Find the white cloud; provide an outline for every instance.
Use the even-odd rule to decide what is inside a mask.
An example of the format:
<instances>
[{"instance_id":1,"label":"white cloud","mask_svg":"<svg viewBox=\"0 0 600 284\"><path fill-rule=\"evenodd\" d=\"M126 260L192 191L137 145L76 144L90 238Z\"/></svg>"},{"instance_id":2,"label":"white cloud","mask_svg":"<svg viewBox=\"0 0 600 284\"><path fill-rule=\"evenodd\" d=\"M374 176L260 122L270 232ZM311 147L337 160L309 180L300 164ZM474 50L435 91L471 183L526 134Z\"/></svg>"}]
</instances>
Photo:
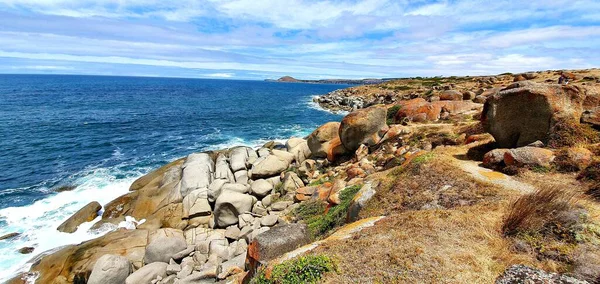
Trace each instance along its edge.
<instances>
[{"instance_id":1,"label":"white cloud","mask_svg":"<svg viewBox=\"0 0 600 284\"><path fill-rule=\"evenodd\" d=\"M235 76L235 74L233 73L214 73L210 74L205 74L204 76L215 78L231 78Z\"/></svg>"}]
</instances>

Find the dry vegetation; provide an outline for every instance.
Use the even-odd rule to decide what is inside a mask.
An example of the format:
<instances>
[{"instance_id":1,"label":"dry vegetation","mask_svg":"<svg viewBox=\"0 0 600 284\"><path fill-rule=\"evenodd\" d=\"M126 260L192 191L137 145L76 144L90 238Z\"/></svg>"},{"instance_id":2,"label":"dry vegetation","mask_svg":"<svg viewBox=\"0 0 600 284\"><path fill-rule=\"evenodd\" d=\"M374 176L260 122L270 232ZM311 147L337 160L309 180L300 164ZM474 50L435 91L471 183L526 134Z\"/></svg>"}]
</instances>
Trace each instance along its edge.
<instances>
[{"instance_id":1,"label":"dry vegetation","mask_svg":"<svg viewBox=\"0 0 600 284\"><path fill-rule=\"evenodd\" d=\"M409 163L372 175L369 179L378 183L376 195L362 212L360 217L389 216L373 227L365 230L353 238L324 245L312 253L328 255L339 260L339 273L328 273L325 283L492 283L510 265L523 264L553 272L565 273L594 282L600 274L600 212L599 204L581 195L586 187L577 178L577 173L527 171L513 178L541 189L534 194L526 195L473 179L457 166L456 157L464 156L477 145L485 145L485 141L468 146L439 147L431 153L414 159ZM595 163L579 175L588 183L596 183L600 178L599 163ZM456 133L467 131L478 132L476 126L458 126ZM422 140L435 139L440 137L424 134Z\"/></svg>"}]
</instances>

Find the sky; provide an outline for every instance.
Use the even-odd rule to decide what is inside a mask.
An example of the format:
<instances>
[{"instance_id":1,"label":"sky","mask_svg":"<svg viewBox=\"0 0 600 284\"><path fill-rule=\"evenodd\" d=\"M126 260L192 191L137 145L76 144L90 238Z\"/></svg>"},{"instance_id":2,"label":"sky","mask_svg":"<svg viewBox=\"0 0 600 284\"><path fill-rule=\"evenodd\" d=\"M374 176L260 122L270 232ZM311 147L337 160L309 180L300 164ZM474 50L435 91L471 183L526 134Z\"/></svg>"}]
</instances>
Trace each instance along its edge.
<instances>
[{"instance_id":1,"label":"sky","mask_svg":"<svg viewBox=\"0 0 600 284\"><path fill-rule=\"evenodd\" d=\"M206 0L202 1L122 0L0 0L0 73L111 75L236 79L257 79L276 78L286 75L304 79L343 78L390 78L419 76L480 75L555 69L579 69L600 67L600 0L531 0L527 1L481 0L430 1L420 0L311 1L305 0Z\"/></svg>"}]
</instances>

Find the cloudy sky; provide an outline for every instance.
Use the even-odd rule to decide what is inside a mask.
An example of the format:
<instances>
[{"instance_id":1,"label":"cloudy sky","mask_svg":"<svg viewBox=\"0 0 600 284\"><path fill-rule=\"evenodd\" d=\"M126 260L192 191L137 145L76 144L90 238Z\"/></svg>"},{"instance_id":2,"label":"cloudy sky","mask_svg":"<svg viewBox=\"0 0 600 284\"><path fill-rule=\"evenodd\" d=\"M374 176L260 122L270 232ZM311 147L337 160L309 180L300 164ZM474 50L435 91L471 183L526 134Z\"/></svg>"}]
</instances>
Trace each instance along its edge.
<instances>
[{"instance_id":1,"label":"cloudy sky","mask_svg":"<svg viewBox=\"0 0 600 284\"><path fill-rule=\"evenodd\" d=\"M162 76L204 78L261 79L290 75L301 78L356 78L492 74L535 70L600 67L600 0L505 1L501 0L410 1L401 0L329 1L288 0L206 0L202 1L124 0L0 0L0 73L39 73Z\"/></svg>"}]
</instances>

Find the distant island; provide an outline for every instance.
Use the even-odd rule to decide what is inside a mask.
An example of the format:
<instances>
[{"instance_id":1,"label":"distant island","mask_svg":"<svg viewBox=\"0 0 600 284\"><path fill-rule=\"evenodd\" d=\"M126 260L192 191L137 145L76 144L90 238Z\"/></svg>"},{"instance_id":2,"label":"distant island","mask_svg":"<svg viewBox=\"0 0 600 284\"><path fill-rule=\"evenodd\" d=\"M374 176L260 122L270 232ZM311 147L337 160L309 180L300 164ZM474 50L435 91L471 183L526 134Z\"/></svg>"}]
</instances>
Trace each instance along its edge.
<instances>
[{"instance_id":1,"label":"distant island","mask_svg":"<svg viewBox=\"0 0 600 284\"><path fill-rule=\"evenodd\" d=\"M302 80L289 76L284 76L276 80L272 79L265 79L265 81L270 82L275 82L298 83L303 83L326 84L346 84L353 85L358 84L362 85L367 84L379 84L387 81L394 80L393 78L377 79L373 78L363 79L331 79L309 80Z\"/></svg>"}]
</instances>

